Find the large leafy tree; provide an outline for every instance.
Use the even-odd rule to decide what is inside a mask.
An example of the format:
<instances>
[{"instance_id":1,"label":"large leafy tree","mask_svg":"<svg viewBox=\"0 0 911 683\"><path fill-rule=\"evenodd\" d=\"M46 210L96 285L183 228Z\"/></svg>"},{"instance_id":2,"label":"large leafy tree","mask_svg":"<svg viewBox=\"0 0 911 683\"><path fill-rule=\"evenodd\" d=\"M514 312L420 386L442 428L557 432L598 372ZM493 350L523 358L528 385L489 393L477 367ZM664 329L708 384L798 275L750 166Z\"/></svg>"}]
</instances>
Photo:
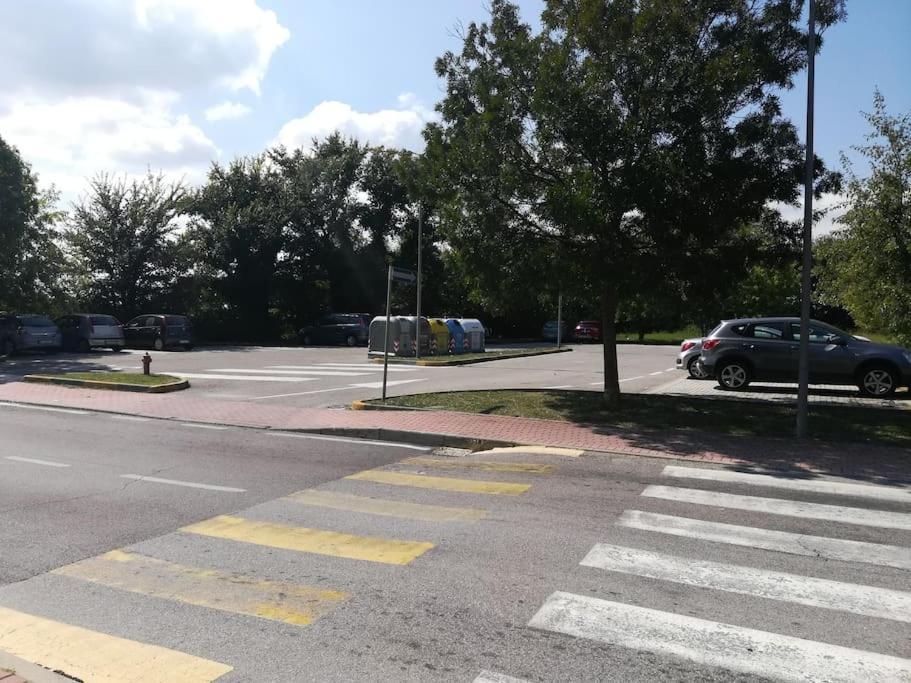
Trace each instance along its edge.
<instances>
[{"instance_id":1,"label":"large leafy tree","mask_svg":"<svg viewBox=\"0 0 911 683\"><path fill-rule=\"evenodd\" d=\"M843 303L857 323L868 329L889 333L907 345L911 345L911 114L889 115L883 95L876 91L873 110L866 117L871 129L867 137L867 144L856 148L869 164L870 176L860 178L848 167L848 210L840 220L840 230L816 243L818 271L822 293Z\"/></svg>"},{"instance_id":2,"label":"large leafy tree","mask_svg":"<svg viewBox=\"0 0 911 683\"><path fill-rule=\"evenodd\" d=\"M175 277L175 239L186 206L187 190L181 182L168 182L163 176L150 174L142 178L132 180L101 174L91 180L88 194L74 205L66 237L76 279L82 285L77 297L87 305L126 318L164 305Z\"/></svg>"},{"instance_id":3,"label":"large leafy tree","mask_svg":"<svg viewBox=\"0 0 911 683\"><path fill-rule=\"evenodd\" d=\"M604 331L605 399L611 404L619 401L614 325L620 301L652 271L671 272L706 246L760 217L769 200L795 201L803 154L794 126L782 117L774 91L792 86L792 77L806 64L805 35L799 25L803 2L796 0L693 0L547 0L539 34L521 21L516 6L506 0L493 0L490 23L469 25L460 54L446 53L435 65L447 91L438 107L442 121L427 128L428 152L441 194L449 190L444 219L453 246L482 248L492 261L502 245L520 243L556 256L576 282L596 289ZM819 3L823 27L837 19L833 5Z\"/></svg>"}]
</instances>

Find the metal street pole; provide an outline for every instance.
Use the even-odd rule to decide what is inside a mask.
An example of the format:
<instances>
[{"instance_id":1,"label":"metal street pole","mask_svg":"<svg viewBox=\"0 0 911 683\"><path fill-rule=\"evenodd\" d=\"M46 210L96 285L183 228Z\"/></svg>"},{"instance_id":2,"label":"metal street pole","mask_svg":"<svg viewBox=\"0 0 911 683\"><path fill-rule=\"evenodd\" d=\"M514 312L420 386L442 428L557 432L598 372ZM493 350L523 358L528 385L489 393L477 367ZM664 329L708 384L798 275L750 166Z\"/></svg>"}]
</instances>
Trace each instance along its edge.
<instances>
[{"instance_id":1,"label":"metal street pole","mask_svg":"<svg viewBox=\"0 0 911 683\"><path fill-rule=\"evenodd\" d=\"M806 143L803 242L802 276L801 287L801 320L800 325L798 394L796 436L801 439L808 437L809 349L809 324L811 309L812 226L813 222L813 178L814 156L813 148L814 130L814 102L816 31L815 25L816 15L816 0L809 0L808 61Z\"/></svg>"},{"instance_id":2,"label":"metal street pole","mask_svg":"<svg viewBox=\"0 0 911 683\"><path fill-rule=\"evenodd\" d=\"M557 348L561 348L562 334L562 291L558 295L558 310L557 343Z\"/></svg>"},{"instance_id":3,"label":"metal street pole","mask_svg":"<svg viewBox=\"0 0 911 683\"><path fill-rule=\"evenodd\" d=\"M416 358L420 358L421 344L421 300L422 252L422 235L423 213L422 207L419 207L418 219L417 260L417 283L416 338Z\"/></svg>"},{"instance_id":4,"label":"metal street pole","mask_svg":"<svg viewBox=\"0 0 911 683\"><path fill-rule=\"evenodd\" d=\"M393 267L390 263L388 267L387 284L386 311L384 350L383 385L382 388L382 399L385 403L386 396L388 369L388 353L390 330L391 304L391 291L392 283Z\"/></svg>"}]
</instances>

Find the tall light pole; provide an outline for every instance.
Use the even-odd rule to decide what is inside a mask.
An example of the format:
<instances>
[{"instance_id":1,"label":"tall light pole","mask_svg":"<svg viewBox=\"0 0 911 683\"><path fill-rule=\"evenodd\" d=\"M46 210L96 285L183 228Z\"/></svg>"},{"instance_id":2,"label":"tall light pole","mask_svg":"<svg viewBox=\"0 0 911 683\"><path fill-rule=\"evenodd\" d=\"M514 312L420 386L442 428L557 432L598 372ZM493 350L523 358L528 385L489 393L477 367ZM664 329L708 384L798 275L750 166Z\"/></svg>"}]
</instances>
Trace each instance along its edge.
<instances>
[{"instance_id":1,"label":"tall light pole","mask_svg":"<svg viewBox=\"0 0 911 683\"><path fill-rule=\"evenodd\" d=\"M801 320L800 325L798 394L796 436L804 439L808 434L809 352L809 323L811 308L812 229L813 225L813 181L814 159L813 145L814 131L814 95L816 36L816 0L809 0L807 110L804 209L803 246L801 293Z\"/></svg>"},{"instance_id":2,"label":"tall light pole","mask_svg":"<svg viewBox=\"0 0 911 683\"><path fill-rule=\"evenodd\" d=\"M418 221L417 244L417 286L416 319L416 358L420 358L421 344L421 310L422 278L422 240L423 218L423 208L419 204Z\"/></svg>"}]
</instances>

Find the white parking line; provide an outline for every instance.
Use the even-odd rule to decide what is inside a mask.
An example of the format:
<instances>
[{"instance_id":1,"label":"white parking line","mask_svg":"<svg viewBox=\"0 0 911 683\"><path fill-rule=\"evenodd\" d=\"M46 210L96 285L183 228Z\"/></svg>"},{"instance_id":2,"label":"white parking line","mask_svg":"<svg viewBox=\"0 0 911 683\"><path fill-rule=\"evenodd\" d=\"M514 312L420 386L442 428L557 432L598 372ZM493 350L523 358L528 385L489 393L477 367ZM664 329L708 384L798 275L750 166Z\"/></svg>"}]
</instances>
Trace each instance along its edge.
<instances>
[{"instance_id":1,"label":"white parking line","mask_svg":"<svg viewBox=\"0 0 911 683\"><path fill-rule=\"evenodd\" d=\"M819 480L811 480L791 478L767 474L675 466L666 466L661 474L665 476L723 482L819 493L870 498L882 500L911 503L911 488L895 488L886 486Z\"/></svg>"},{"instance_id":2,"label":"white parking line","mask_svg":"<svg viewBox=\"0 0 911 683\"><path fill-rule=\"evenodd\" d=\"M364 373L383 372L383 365L368 363L356 365L354 364L323 364L315 366L295 365L286 365L266 366L270 369L283 370L327 370L344 371ZM389 367L388 372L392 373L415 372L417 368L405 368Z\"/></svg>"},{"instance_id":3,"label":"white parking line","mask_svg":"<svg viewBox=\"0 0 911 683\"><path fill-rule=\"evenodd\" d=\"M284 376L261 376L220 374L208 373L198 373L175 371L169 371L169 374L188 379L213 379L235 381L274 382L303 382L314 381L318 378L312 377Z\"/></svg>"},{"instance_id":4,"label":"white parking line","mask_svg":"<svg viewBox=\"0 0 911 683\"><path fill-rule=\"evenodd\" d=\"M146 422L150 421L150 418L141 417L128 415L111 415L112 419L127 421L140 422Z\"/></svg>"},{"instance_id":5,"label":"white parking line","mask_svg":"<svg viewBox=\"0 0 911 683\"><path fill-rule=\"evenodd\" d=\"M662 371L659 371L655 372L649 373L650 376L655 376L663 374L660 372Z\"/></svg>"},{"instance_id":6,"label":"white parking line","mask_svg":"<svg viewBox=\"0 0 911 683\"><path fill-rule=\"evenodd\" d=\"M486 670L482 670L478 676L474 679L473 683L528 683L527 679L522 679Z\"/></svg>"},{"instance_id":7,"label":"white parking line","mask_svg":"<svg viewBox=\"0 0 911 683\"><path fill-rule=\"evenodd\" d=\"M743 566L685 558L667 554L608 544L597 543L579 564L589 567L665 581L804 605L911 623L911 593L872 586L847 583L775 571L769 571Z\"/></svg>"},{"instance_id":8,"label":"white parking line","mask_svg":"<svg viewBox=\"0 0 911 683\"><path fill-rule=\"evenodd\" d=\"M276 398L289 397L308 395L349 390L352 388L344 385L344 387L337 387L325 389L276 395L272 395L255 397L243 397L249 400L260 400Z\"/></svg>"},{"instance_id":9,"label":"white parking line","mask_svg":"<svg viewBox=\"0 0 911 683\"><path fill-rule=\"evenodd\" d=\"M230 427L218 425L213 425L194 423L180 423L180 426L193 428L215 430L226 430Z\"/></svg>"},{"instance_id":10,"label":"white parking line","mask_svg":"<svg viewBox=\"0 0 911 683\"><path fill-rule=\"evenodd\" d=\"M747 496L684 488L650 485L640 494L643 496L680 502L771 514L832 521L848 524L907 530L911 530L911 514L823 504L799 502L781 499Z\"/></svg>"},{"instance_id":11,"label":"white parking line","mask_svg":"<svg viewBox=\"0 0 911 683\"><path fill-rule=\"evenodd\" d=\"M24 404L5 402L0 402L0 407L6 407L27 409L51 412L55 412L78 415L88 415L89 411L61 408L39 405Z\"/></svg>"},{"instance_id":12,"label":"white parking line","mask_svg":"<svg viewBox=\"0 0 911 683\"><path fill-rule=\"evenodd\" d=\"M71 465L52 461L15 456L6 456L5 459L18 462L26 463L59 468L67 468Z\"/></svg>"},{"instance_id":13,"label":"white parking line","mask_svg":"<svg viewBox=\"0 0 911 683\"><path fill-rule=\"evenodd\" d=\"M324 370L317 369L311 370L273 370L234 368L221 368L217 369L209 369L208 372L227 373L239 373L260 375L281 376L292 376L305 375L334 377L356 377L368 375L369 374L364 372L348 371Z\"/></svg>"},{"instance_id":14,"label":"white parking line","mask_svg":"<svg viewBox=\"0 0 911 683\"><path fill-rule=\"evenodd\" d=\"M240 493L246 491L245 489L192 482L159 478L148 476L133 474L121 474L121 478L153 483L172 485L184 487L226 492Z\"/></svg>"},{"instance_id":15,"label":"white parking line","mask_svg":"<svg viewBox=\"0 0 911 683\"><path fill-rule=\"evenodd\" d=\"M817 680L834 681L907 681L911 670L911 660L752 629L641 607L557 591L552 594L529 623L531 627L667 656L683 658L704 666L720 667L769 679L793 681Z\"/></svg>"},{"instance_id":16,"label":"white parking line","mask_svg":"<svg viewBox=\"0 0 911 683\"><path fill-rule=\"evenodd\" d=\"M557 385L555 386L547 386L541 388L548 390L553 389L566 389L571 388L572 385Z\"/></svg>"},{"instance_id":17,"label":"white parking line","mask_svg":"<svg viewBox=\"0 0 911 683\"><path fill-rule=\"evenodd\" d=\"M664 372L672 372L676 370L676 368L672 367L664 370Z\"/></svg>"},{"instance_id":18,"label":"white parking line","mask_svg":"<svg viewBox=\"0 0 911 683\"><path fill-rule=\"evenodd\" d=\"M269 432L272 436L329 441L361 445L369 445L385 447L393 447L428 452L434 449L427 447L403 443L371 440L321 435L284 432Z\"/></svg>"},{"instance_id":19,"label":"white parking line","mask_svg":"<svg viewBox=\"0 0 911 683\"><path fill-rule=\"evenodd\" d=\"M823 537L721 523L634 510L625 510L617 522L618 526L683 537L813 557L894 567L911 571L911 548L843 539Z\"/></svg>"},{"instance_id":20,"label":"white parking line","mask_svg":"<svg viewBox=\"0 0 911 683\"><path fill-rule=\"evenodd\" d=\"M369 383L359 383L350 385L350 386L359 388L376 389L382 388L383 384L382 382L371 382ZM393 386L412 383L415 382L426 381L426 377L422 379L413 379L405 380L387 381L387 386Z\"/></svg>"}]
</instances>

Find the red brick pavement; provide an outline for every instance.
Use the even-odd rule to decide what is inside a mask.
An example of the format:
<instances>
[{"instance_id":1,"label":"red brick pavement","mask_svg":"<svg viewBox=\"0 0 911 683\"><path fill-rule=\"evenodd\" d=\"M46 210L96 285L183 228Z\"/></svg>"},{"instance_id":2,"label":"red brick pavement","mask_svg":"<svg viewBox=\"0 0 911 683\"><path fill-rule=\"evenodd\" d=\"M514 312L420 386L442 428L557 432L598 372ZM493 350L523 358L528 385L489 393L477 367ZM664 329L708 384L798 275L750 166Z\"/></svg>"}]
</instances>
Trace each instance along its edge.
<instances>
[{"instance_id":1,"label":"red brick pavement","mask_svg":"<svg viewBox=\"0 0 911 683\"><path fill-rule=\"evenodd\" d=\"M0 386L0 400L204 423L304 431L359 430L380 430L428 433L531 445L558 446L622 454L781 468L798 468L875 480L883 478L900 479L911 477L911 452L905 449L849 444L819 443L799 444L787 439L733 437L701 432L674 431L643 433L556 421L502 416L474 415L443 411L358 411L302 408L202 398L191 391L162 395L103 391L38 384L9 383Z\"/></svg>"}]
</instances>

